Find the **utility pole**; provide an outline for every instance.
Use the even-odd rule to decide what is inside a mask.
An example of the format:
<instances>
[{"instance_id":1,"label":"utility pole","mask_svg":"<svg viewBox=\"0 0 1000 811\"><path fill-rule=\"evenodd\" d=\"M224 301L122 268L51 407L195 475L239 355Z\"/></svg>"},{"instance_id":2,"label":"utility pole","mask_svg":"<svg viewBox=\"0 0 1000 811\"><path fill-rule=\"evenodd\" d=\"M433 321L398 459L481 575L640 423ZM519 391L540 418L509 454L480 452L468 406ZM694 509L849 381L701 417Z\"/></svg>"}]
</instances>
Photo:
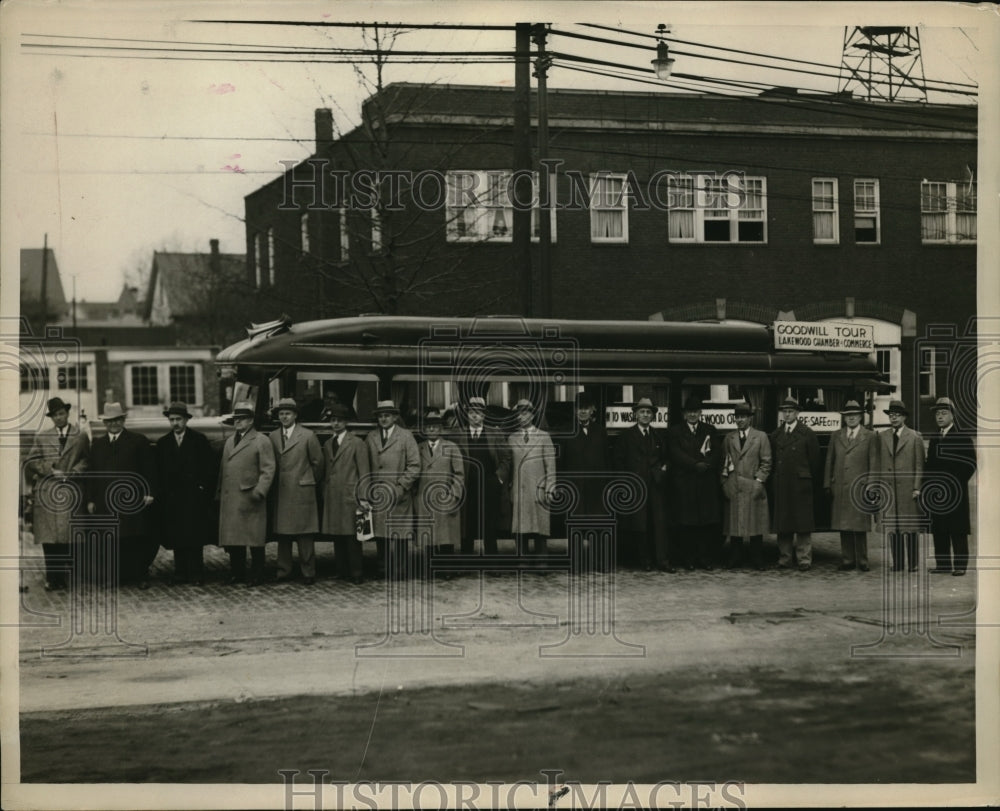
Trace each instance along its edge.
<instances>
[{"instance_id":1,"label":"utility pole","mask_svg":"<svg viewBox=\"0 0 1000 811\"><path fill-rule=\"evenodd\" d=\"M513 159L514 181L513 188L506 191L517 201L530 200L532 196L531 171L532 167L530 133L530 57L531 23L517 23L515 29L515 79L513 119ZM534 313L532 264L531 259L531 206L513 205L512 242L514 266L518 271L518 284L522 311L525 317L533 317Z\"/></svg>"},{"instance_id":2,"label":"utility pole","mask_svg":"<svg viewBox=\"0 0 1000 811\"><path fill-rule=\"evenodd\" d=\"M537 50L534 76L537 80L538 120L539 236L539 315L546 317L551 316L551 205L547 162L548 148L547 72L552 62L546 51L547 24L538 24L533 27L533 37Z\"/></svg>"},{"instance_id":3,"label":"utility pole","mask_svg":"<svg viewBox=\"0 0 1000 811\"><path fill-rule=\"evenodd\" d=\"M47 232L44 236L40 286L41 310L41 329L43 333L47 320L47 289L48 285L47 274Z\"/></svg>"}]
</instances>

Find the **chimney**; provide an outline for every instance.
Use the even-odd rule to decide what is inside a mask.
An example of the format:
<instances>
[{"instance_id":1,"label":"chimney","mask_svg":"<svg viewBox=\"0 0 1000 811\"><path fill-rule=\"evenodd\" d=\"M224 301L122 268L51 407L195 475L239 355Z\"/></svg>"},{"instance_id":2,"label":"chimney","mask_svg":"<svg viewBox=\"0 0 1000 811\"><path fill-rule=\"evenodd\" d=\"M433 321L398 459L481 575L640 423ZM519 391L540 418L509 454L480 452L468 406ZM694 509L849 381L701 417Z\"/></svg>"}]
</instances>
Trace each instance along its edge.
<instances>
[{"instance_id":1,"label":"chimney","mask_svg":"<svg viewBox=\"0 0 1000 811\"><path fill-rule=\"evenodd\" d=\"M211 253L210 258L210 269L214 275L218 275L221 271L221 267L219 249L219 239L210 239L210 249Z\"/></svg>"},{"instance_id":2,"label":"chimney","mask_svg":"<svg viewBox=\"0 0 1000 811\"><path fill-rule=\"evenodd\" d=\"M317 108L315 111L315 129L316 153L320 154L327 150L333 141L333 116L331 108Z\"/></svg>"}]
</instances>

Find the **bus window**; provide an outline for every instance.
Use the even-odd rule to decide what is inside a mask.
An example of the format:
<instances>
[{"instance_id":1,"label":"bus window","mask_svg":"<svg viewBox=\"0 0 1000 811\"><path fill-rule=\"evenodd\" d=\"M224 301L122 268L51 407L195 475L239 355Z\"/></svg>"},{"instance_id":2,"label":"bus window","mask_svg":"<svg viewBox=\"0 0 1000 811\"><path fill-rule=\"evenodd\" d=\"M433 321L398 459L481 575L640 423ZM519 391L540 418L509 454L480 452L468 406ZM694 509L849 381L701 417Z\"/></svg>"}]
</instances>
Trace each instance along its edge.
<instances>
[{"instance_id":1,"label":"bus window","mask_svg":"<svg viewBox=\"0 0 1000 811\"><path fill-rule=\"evenodd\" d=\"M257 397L258 387L241 381L236 381L233 386L231 402L232 400L232 404L244 402L250 402L252 406L255 406Z\"/></svg>"},{"instance_id":2,"label":"bus window","mask_svg":"<svg viewBox=\"0 0 1000 811\"><path fill-rule=\"evenodd\" d=\"M314 422L325 421L325 411L334 404L344 405L348 410L350 420L369 421L372 410L377 403L378 378L373 375L347 375L339 373L321 372L310 370L299 370L295 375L293 396L300 405L300 421L305 422Z\"/></svg>"}]
</instances>

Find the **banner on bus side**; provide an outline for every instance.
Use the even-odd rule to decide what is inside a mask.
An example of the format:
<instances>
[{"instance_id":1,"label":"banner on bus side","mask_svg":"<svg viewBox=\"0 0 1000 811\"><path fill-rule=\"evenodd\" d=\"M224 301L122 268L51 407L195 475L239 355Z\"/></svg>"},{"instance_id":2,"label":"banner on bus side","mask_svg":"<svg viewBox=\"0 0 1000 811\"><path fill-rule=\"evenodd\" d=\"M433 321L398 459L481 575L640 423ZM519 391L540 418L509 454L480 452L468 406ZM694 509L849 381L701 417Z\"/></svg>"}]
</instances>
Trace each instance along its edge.
<instances>
[{"instance_id":1,"label":"banner on bus side","mask_svg":"<svg viewBox=\"0 0 1000 811\"><path fill-rule=\"evenodd\" d=\"M806 426L819 433L833 433L841 427L841 415L836 412L804 411L799 413L799 419ZM737 429L734 408L703 408L701 412L701 420L721 431L728 431ZM606 407L605 412L605 426L613 428L628 427L636 423L631 406L615 405ZM660 408L653 419L653 427L664 428L668 427L668 412L666 408ZM780 425L780 417L776 422Z\"/></svg>"},{"instance_id":2,"label":"banner on bus side","mask_svg":"<svg viewBox=\"0 0 1000 811\"><path fill-rule=\"evenodd\" d=\"M859 353L875 352L875 329L873 324L850 322L820 322L776 321L773 325L775 348L811 351Z\"/></svg>"}]
</instances>

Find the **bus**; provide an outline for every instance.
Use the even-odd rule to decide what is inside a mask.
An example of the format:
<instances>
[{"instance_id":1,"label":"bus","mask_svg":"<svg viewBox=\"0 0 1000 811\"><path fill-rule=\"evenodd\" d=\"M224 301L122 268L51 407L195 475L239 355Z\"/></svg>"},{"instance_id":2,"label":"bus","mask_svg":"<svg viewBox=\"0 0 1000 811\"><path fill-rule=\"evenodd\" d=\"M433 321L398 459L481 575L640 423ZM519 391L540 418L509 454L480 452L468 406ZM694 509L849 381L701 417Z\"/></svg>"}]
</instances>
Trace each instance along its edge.
<instances>
[{"instance_id":1,"label":"bus","mask_svg":"<svg viewBox=\"0 0 1000 811\"><path fill-rule=\"evenodd\" d=\"M733 427L732 410L737 402L750 402L757 412L756 427L769 432L777 426L779 402L791 395L803 405L801 419L820 434L830 434L840 426L839 411L849 398L866 404L871 425L873 397L892 390L877 366L874 351L841 352L776 348L773 325L736 322L580 321L509 316L445 317L374 315L294 323L286 317L250 327L247 338L222 350L216 360L227 401L253 401L263 430L275 424L270 412L282 397L293 397L299 404L301 422L323 428L324 406L337 401L350 409L352 430L362 431L374 424L370 413L379 400L393 399L405 424L413 426L427 409L437 408L457 417L456 406L475 396L486 400L490 420L502 426L514 403L523 398L531 400L551 433L572 430L576 393L588 392L612 437L632 423L632 404L645 396L658 405L657 424L662 428L682 419L681 406L691 396L703 401L703 418L723 431Z\"/></svg>"}]
</instances>

